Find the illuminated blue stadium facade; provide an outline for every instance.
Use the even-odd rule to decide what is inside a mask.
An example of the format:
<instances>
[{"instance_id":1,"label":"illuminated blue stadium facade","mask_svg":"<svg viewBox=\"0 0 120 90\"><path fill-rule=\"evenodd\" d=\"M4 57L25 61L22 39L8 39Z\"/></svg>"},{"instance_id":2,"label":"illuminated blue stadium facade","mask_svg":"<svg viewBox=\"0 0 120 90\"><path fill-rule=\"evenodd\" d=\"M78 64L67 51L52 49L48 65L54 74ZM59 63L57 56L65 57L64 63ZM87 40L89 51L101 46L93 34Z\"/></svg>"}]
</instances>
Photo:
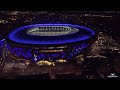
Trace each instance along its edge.
<instances>
[{"instance_id":1,"label":"illuminated blue stadium facade","mask_svg":"<svg viewBox=\"0 0 120 90\"><path fill-rule=\"evenodd\" d=\"M46 60L55 62L56 60L63 59L67 61L71 58L79 54L92 44L94 40L95 36L95 31L92 30L83 26L67 24L36 24L34 25L30 25L18 28L9 33L7 39L6 38L7 46L8 50L10 51L11 55L17 58L21 58L25 60L30 60L36 63L37 62L41 60ZM34 55L37 56L36 59L35 59Z\"/></svg>"}]
</instances>

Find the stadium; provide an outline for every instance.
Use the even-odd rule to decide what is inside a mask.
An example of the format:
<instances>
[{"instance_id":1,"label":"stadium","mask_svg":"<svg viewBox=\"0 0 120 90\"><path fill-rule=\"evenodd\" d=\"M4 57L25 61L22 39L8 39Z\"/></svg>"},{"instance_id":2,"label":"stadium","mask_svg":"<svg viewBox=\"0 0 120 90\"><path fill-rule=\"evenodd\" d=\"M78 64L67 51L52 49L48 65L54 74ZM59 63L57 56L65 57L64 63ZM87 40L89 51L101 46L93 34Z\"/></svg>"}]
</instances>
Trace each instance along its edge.
<instances>
[{"instance_id":1,"label":"stadium","mask_svg":"<svg viewBox=\"0 0 120 90\"><path fill-rule=\"evenodd\" d=\"M95 40L96 34L97 33L93 30L89 28L83 26L68 24L33 24L35 25L30 25L21 27L11 31L7 36L6 41L7 48L9 51L12 57L24 62L32 63L42 65L45 63L54 65L54 63L67 62L71 61L71 58L81 54L90 47Z\"/></svg>"}]
</instances>

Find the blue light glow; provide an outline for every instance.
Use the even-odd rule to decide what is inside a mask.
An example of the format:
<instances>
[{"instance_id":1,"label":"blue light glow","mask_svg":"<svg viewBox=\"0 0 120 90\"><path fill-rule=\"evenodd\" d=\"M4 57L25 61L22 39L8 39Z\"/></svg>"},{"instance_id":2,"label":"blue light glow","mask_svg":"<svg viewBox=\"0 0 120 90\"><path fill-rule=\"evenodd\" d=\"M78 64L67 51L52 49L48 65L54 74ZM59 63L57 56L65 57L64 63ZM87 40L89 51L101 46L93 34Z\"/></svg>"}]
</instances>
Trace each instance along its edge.
<instances>
[{"instance_id":1,"label":"blue light glow","mask_svg":"<svg viewBox=\"0 0 120 90\"><path fill-rule=\"evenodd\" d=\"M29 44L60 44L71 43L84 40L91 38L91 36L94 36L95 34L96 33L92 30L83 26L76 25L66 24L36 24L34 25L30 25L21 27L14 30L8 35L8 38L12 41L20 43ZM77 29L86 31L89 33L82 35L84 34L79 33L79 32L72 35L63 35L62 37L60 36L53 37L47 36L49 37L39 36L33 36L26 34L26 30L30 28L32 28L36 27L34 28L39 27L41 26L65 26L77 28Z\"/></svg>"},{"instance_id":2,"label":"blue light glow","mask_svg":"<svg viewBox=\"0 0 120 90\"><path fill-rule=\"evenodd\" d=\"M36 24L34 25L30 25L21 27L14 30L8 35L8 38L12 41L17 43L32 44L36 44L34 45L39 44L37 45L42 44L61 44L72 43L85 40L92 38L95 34L96 33L92 30L83 26L67 24ZM13 55L14 55L19 58L24 58L26 60L30 59L31 60L34 62L38 62L40 60L50 60L48 59L55 61L53 60L61 59L65 59L67 60L74 56L75 56L80 53L86 48L90 45L89 44L88 42L81 42L78 46L78 43L76 46L76 44L72 46L70 46L69 45L68 50L61 52L50 52L46 53L44 52L40 52L41 48L42 49L44 48L42 47L39 49L38 49L16 46L7 44L7 47L12 54ZM26 31L31 28L34 28L39 27L42 26L64 26L73 27L79 29L79 32L77 32L73 34L68 34L60 36L35 36L26 34ZM37 55L37 61L35 60L34 59L34 54ZM44 49L46 49L45 47Z\"/></svg>"},{"instance_id":3,"label":"blue light glow","mask_svg":"<svg viewBox=\"0 0 120 90\"><path fill-rule=\"evenodd\" d=\"M9 49L12 54L13 55L14 55L19 58L20 56L20 58L24 58L26 60L30 59L31 60L34 62L38 62L38 61L42 60L46 59L44 60L49 60L49 58L54 61L58 59L62 59L60 58L68 60L69 59L72 57L77 55L83 51L83 49L87 48L89 45L88 43L81 43L81 44L73 46L69 48L68 47L68 51L71 51L66 53L67 52L58 52L54 53L56 52L50 53L39 52L39 49L33 50L33 52L30 48L26 48L18 47L10 46L7 44L8 49ZM34 60L34 54L37 55L37 61Z\"/></svg>"},{"instance_id":4,"label":"blue light glow","mask_svg":"<svg viewBox=\"0 0 120 90\"><path fill-rule=\"evenodd\" d=\"M4 45L5 39L1 39L3 40L0 40L0 47L1 49Z\"/></svg>"}]
</instances>

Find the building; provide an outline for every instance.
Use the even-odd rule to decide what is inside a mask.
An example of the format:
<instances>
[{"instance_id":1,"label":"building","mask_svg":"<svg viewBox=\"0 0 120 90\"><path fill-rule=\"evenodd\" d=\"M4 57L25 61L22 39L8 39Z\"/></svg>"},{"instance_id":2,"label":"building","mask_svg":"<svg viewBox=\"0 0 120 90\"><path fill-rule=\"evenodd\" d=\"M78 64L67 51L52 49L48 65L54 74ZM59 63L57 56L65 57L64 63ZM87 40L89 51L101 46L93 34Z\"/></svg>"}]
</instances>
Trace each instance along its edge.
<instances>
[{"instance_id":1,"label":"building","mask_svg":"<svg viewBox=\"0 0 120 90\"><path fill-rule=\"evenodd\" d=\"M67 24L36 24L34 25L30 25L21 27L16 29L9 33L6 39L6 42L7 48L9 51L11 55L11 57L18 59L16 60L21 60L26 63L28 64L31 63L42 65L53 65L58 62L61 63L70 61L72 57L74 57L78 55L88 48L94 42L96 34L94 30L88 28L83 26Z\"/></svg>"}]
</instances>

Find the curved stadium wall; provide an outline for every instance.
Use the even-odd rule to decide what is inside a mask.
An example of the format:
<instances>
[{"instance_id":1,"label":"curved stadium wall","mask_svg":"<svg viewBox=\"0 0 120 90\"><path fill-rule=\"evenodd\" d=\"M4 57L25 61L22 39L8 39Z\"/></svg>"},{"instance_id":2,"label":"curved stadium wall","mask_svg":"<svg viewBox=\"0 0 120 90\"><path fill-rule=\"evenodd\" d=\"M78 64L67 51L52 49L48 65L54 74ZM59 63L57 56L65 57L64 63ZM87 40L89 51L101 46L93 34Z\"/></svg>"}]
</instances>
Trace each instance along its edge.
<instances>
[{"instance_id":1,"label":"curved stadium wall","mask_svg":"<svg viewBox=\"0 0 120 90\"><path fill-rule=\"evenodd\" d=\"M7 47L13 57L20 58L20 59L29 60L35 63L39 62L41 60L47 60L52 62L56 62L58 60L62 59L68 61L73 57L80 54L81 53L93 43L95 39L95 31L86 27L77 25L65 24L37 24L33 25L30 25L21 27L16 29L9 33L6 39L6 41ZM35 58L36 56L36 60Z\"/></svg>"}]
</instances>

